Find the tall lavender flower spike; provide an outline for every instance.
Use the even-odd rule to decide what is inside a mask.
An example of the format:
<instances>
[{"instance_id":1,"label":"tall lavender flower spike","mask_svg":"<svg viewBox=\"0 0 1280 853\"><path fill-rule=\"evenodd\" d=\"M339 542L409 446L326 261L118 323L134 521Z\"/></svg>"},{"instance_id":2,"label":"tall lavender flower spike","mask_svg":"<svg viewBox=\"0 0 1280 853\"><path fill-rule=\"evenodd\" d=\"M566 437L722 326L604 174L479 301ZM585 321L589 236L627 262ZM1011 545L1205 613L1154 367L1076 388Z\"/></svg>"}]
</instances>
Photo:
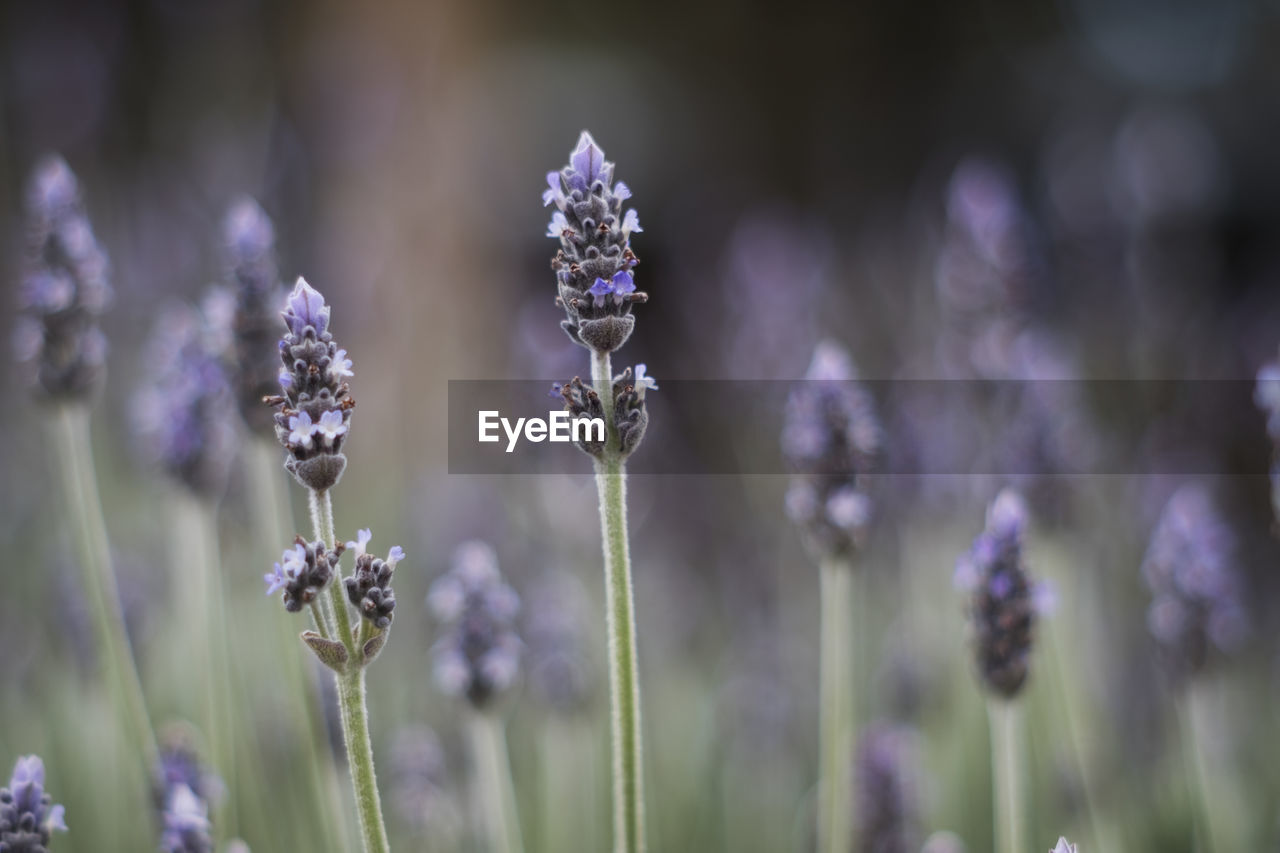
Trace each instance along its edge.
<instances>
[{"instance_id":1,"label":"tall lavender flower spike","mask_svg":"<svg viewBox=\"0 0 1280 853\"><path fill-rule=\"evenodd\" d=\"M859 842L856 849L869 853L904 853L917 849L913 836L917 805L911 770L913 754L910 732L884 724L869 726L860 737L855 759L855 798L854 805Z\"/></svg>"},{"instance_id":2,"label":"tall lavender flower spike","mask_svg":"<svg viewBox=\"0 0 1280 853\"><path fill-rule=\"evenodd\" d=\"M1023 536L1027 523L1027 510L1021 495L1008 488L999 494L988 510L985 530L956 565L956 585L970 595L968 612L978 675L989 695L988 708L991 738L994 823L998 853L1018 853L1023 849L1021 787L1023 752L1019 713L1015 701L1028 677L1037 609L1047 597L1031 582L1023 561Z\"/></svg>"},{"instance_id":3,"label":"tall lavender flower spike","mask_svg":"<svg viewBox=\"0 0 1280 853\"><path fill-rule=\"evenodd\" d=\"M96 239L84 209L76 177L62 159L52 155L41 162L34 171L27 193L28 229L24 277L21 288L22 312L13 332L17 360L28 368L32 385L38 395L54 401L84 400L98 386L104 372L107 346L97 321L111 299L107 258Z\"/></svg>"},{"instance_id":4,"label":"tall lavender flower spike","mask_svg":"<svg viewBox=\"0 0 1280 853\"><path fill-rule=\"evenodd\" d=\"M1237 647L1249 628L1242 600L1239 581L1233 562L1234 541L1230 530L1218 513L1208 492L1196 483L1181 486L1167 502L1150 542L1141 568L1152 597L1146 620L1171 676L1181 679L1192 677L1205 668L1212 648L1228 652Z\"/></svg>"},{"instance_id":5,"label":"tall lavender flower spike","mask_svg":"<svg viewBox=\"0 0 1280 853\"><path fill-rule=\"evenodd\" d=\"M518 595L503 581L493 549L483 542L471 541L462 544L456 549L451 570L433 583L428 596L428 607L444 630L433 650L435 681L447 695L463 697L476 709L484 709L514 684L518 672L522 645L513 627L520 605Z\"/></svg>"},{"instance_id":6,"label":"tall lavender flower spike","mask_svg":"<svg viewBox=\"0 0 1280 853\"><path fill-rule=\"evenodd\" d=\"M7 787L0 788L0 851L7 853L46 853L54 831L67 831L64 806L53 804L52 797L44 791L45 771L42 760L36 755L18 758Z\"/></svg>"},{"instance_id":7,"label":"tall lavender flower spike","mask_svg":"<svg viewBox=\"0 0 1280 853\"><path fill-rule=\"evenodd\" d=\"M635 210L623 211L623 202L633 195L625 183L613 181L614 163L604 160L604 152L584 130L566 168L547 173L548 188L543 194L544 206L555 205L546 236L559 239L561 247L551 262L560 288L557 303L566 311L566 319L560 323L572 340L598 353L611 353L625 344L635 326L631 306L647 301L647 294L637 291L632 270L639 261L628 244L631 233L642 231Z\"/></svg>"},{"instance_id":8,"label":"tall lavender flower spike","mask_svg":"<svg viewBox=\"0 0 1280 853\"><path fill-rule=\"evenodd\" d=\"M817 345L805 381L796 385L788 399L782 436L782 451L796 475L786 497L787 514L804 532L807 546L819 557L849 557L863 543L871 516L871 502L861 478L869 472L880 449L881 431L870 396L857 382L856 371L846 350L830 340Z\"/></svg>"},{"instance_id":9,"label":"tall lavender flower spike","mask_svg":"<svg viewBox=\"0 0 1280 853\"><path fill-rule=\"evenodd\" d=\"M206 318L222 295L217 290L208 296L205 313L184 305L174 306L162 314L145 355L146 384L137 394L132 412L139 434L149 455L159 467L201 497L214 498L221 493L236 446L230 389L222 363L217 333Z\"/></svg>"},{"instance_id":10,"label":"tall lavender flower spike","mask_svg":"<svg viewBox=\"0 0 1280 853\"><path fill-rule=\"evenodd\" d=\"M338 482L346 466L346 457L341 451L348 433L354 401L345 378L352 375L351 362L344 349L338 348L329 331L330 309L322 295L299 277L282 314L287 330L279 345L282 366L277 377L283 395L266 398L268 403L278 409L274 419L277 438L289 453L285 466L302 485L317 492L325 492Z\"/></svg>"},{"instance_id":11,"label":"tall lavender flower spike","mask_svg":"<svg viewBox=\"0 0 1280 853\"><path fill-rule=\"evenodd\" d=\"M233 204L224 218L223 231L228 283L235 295L230 358L237 402L242 416L254 434L269 434L274 426L271 414L261 406L261 399L276 392L278 364L272 354L277 335L279 313L285 305L287 290L280 281L274 253L275 235L272 221L253 198L245 197Z\"/></svg>"}]
</instances>

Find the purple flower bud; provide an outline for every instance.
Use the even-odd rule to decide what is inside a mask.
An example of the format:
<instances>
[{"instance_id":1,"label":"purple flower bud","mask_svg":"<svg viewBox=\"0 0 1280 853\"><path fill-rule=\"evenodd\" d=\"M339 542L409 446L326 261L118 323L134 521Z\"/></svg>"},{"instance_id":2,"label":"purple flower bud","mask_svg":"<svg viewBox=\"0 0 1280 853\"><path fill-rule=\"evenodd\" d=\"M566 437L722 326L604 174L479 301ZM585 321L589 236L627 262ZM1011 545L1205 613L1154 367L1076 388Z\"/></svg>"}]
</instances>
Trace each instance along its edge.
<instances>
[{"instance_id":1,"label":"purple flower bud","mask_svg":"<svg viewBox=\"0 0 1280 853\"><path fill-rule=\"evenodd\" d=\"M1055 846L1049 853L1077 853L1077 845L1071 843L1066 840L1065 837L1060 837Z\"/></svg>"},{"instance_id":2,"label":"purple flower bud","mask_svg":"<svg viewBox=\"0 0 1280 853\"><path fill-rule=\"evenodd\" d=\"M44 791L45 772L42 760L36 755L18 758L7 787L0 788L0 851L43 853L50 843L53 831L67 831L64 806L53 804L51 796Z\"/></svg>"},{"instance_id":3,"label":"purple flower bud","mask_svg":"<svg viewBox=\"0 0 1280 853\"><path fill-rule=\"evenodd\" d=\"M277 438L288 452L285 466L304 486L317 491L323 491L335 485L345 468L346 460L342 447L349 432L351 413L355 403L343 378L351 375L351 362L333 340L329 330L330 309L319 292L299 278L282 314L287 330L279 345L281 395L267 398L266 402L278 409L274 417Z\"/></svg>"},{"instance_id":4,"label":"purple flower bud","mask_svg":"<svg viewBox=\"0 0 1280 853\"><path fill-rule=\"evenodd\" d=\"M487 544L469 541L457 548L451 570L432 584L427 604L444 631L433 648L435 681L446 694L465 697L476 709L484 707L513 684L518 671L522 645L513 628L520 601L514 591L502 581L495 554Z\"/></svg>"},{"instance_id":5,"label":"purple flower bud","mask_svg":"<svg viewBox=\"0 0 1280 853\"><path fill-rule=\"evenodd\" d=\"M634 327L631 306L647 301L647 294L637 291L629 271L638 261L629 244L630 233L641 230L634 210L623 211L622 202L631 197L630 189L621 183L613 187L614 164L605 160L603 151L585 130L565 169L547 174L549 189L542 194L544 205L555 205L546 236L560 240L561 247L552 261L559 288L558 302L567 314L561 325L574 341L596 352L612 352L624 344Z\"/></svg>"},{"instance_id":6,"label":"purple flower bud","mask_svg":"<svg viewBox=\"0 0 1280 853\"><path fill-rule=\"evenodd\" d=\"M854 764L855 800L853 804L859 841L856 849L878 853L905 853L918 849L918 842L915 836L919 796L914 783L915 750L913 733L909 730L880 723L868 727L859 737Z\"/></svg>"},{"instance_id":7,"label":"purple flower bud","mask_svg":"<svg viewBox=\"0 0 1280 853\"><path fill-rule=\"evenodd\" d=\"M263 576L267 586L266 594L270 596L282 590L286 611L297 612L313 601L335 572L341 555L346 549L340 544L332 550L327 549L323 542L308 543L299 536L292 548L283 552L280 561L274 564L273 571Z\"/></svg>"},{"instance_id":8,"label":"purple flower bud","mask_svg":"<svg viewBox=\"0 0 1280 853\"><path fill-rule=\"evenodd\" d=\"M96 324L111 298L106 255L96 240L80 198L78 182L64 160L52 155L40 163L33 173L27 195L28 242L20 291L22 316L15 326L13 342L17 359L28 369L32 385L38 394L53 400L84 399L98 386L105 368L106 345Z\"/></svg>"},{"instance_id":9,"label":"purple flower bud","mask_svg":"<svg viewBox=\"0 0 1280 853\"><path fill-rule=\"evenodd\" d=\"M1023 561L1022 533L1026 525L1026 506L1017 492L1007 489L1000 493L989 509L986 528L957 566L957 582L970 594L968 612L978 673L985 687L1000 697L1011 699L1020 691L1028 675L1037 611L1037 593L1027 574Z\"/></svg>"},{"instance_id":10,"label":"purple flower bud","mask_svg":"<svg viewBox=\"0 0 1280 853\"><path fill-rule=\"evenodd\" d=\"M801 527L808 547L819 555L845 555L857 549L864 539L871 515L871 501L863 490L862 477L869 472L880 448L880 428L870 396L858 383L848 353L831 341L818 344L805 380L796 384L788 399L782 434L782 452L796 474L787 497L788 514Z\"/></svg>"},{"instance_id":11,"label":"purple flower bud","mask_svg":"<svg viewBox=\"0 0 1280 853\"><path fill-rule=\"evenodd\" d=\"M198 736L195 731L182 724L171 724L161 732L159 764L154 774L153 797L161 828L161 850L171 853L211 853L213 846L208 812L211 804L219 802L225 793L220 779L203 766L195 746Z\"/></svg>"},{"instance_id":12,"label":"purple flower bud","mask_svg":"<svg viewBox=\"0 0 1280 853\"><path fill-rule=\"evenodd\" d=\"M356 557L355 567L352 575L343 580L348 598L364 618L368 620L380 631L388 628L392 621L395 602L394 592L390 586L396 564L404 558L404 551L398 546L393 546L386 560L375 557L366 550L372 535L369 529L358 530L358 542L348 542L346 547L355 549Z\"/></svg>"}]
</instances>

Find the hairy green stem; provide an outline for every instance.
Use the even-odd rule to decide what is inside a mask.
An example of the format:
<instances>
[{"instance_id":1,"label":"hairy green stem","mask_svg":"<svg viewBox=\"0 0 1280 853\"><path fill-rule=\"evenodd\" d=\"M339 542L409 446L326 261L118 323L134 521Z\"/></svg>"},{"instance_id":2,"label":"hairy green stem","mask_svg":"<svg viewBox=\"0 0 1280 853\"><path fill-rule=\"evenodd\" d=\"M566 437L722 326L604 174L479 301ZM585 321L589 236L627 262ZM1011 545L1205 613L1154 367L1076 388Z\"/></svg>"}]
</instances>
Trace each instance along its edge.
<instances>
[{"instance_id":1,"label":"hairy green stem","mask_svg":"<svg viewBox=\"0 0 1280 853\"><path fill-rule=\"evenodd\" d=\"M346 847L351 838L337 765L325 729L322 707L317 700L316 670L309 655L297 641L296 629L290 620L275 619L280 650L282 673L289 686L292 707L291 718L299 723L299 753L321 823L324 836L337 842L335 846ZM244 457L245 473L260 552L265 556L276 553L280 543L289 541L295 533L288 508L288 498L282 484L279 444L256 437L247 442ZM311 602L310 609L316 630L325 638L332 638L332 633L321 605L326 601L323 597Z\"/></svg>"},{"instance_id":2,"label":"hairy green stem","mask_svg":"<svg viewBox=\"0 0 1280 853\"><path fill-rule=\"evenodd\" d=\"M1018 703L993 697L987 700L992 754L993 810L994 828L997 840L996 853L1022 853L1026 849L1023 843L1022 777L1023 763L1020 711Z\"/></svg>"},{"instance_id":3,"label":"hairy green stem","mask_svg":"<svg viewBox=\"0 0 1280 853\"><path fill-rule=\"evenodd\" d=\"M474 765L476 792L476 801L483 817L490 853L523 853L523 844L503 722L495 713L474 711L469 714L468 728Z\"/></svg>"},{"instance_id":4,"label":"hairy green stem","mask_svg":"<svg viewBox=\"0 0 1280 853\"><path fill-rule=\"evenodd\" d=\"M851 846L852 826L852 760L854 740L854 713L852 597L853 575L852 567L846 559L828 558L823 560L820 569L821 624L820 671L820 771L818 816L819 824L819 853L847 853Z\"/></svg>"},{"instance_id":5,"label":"hairy green stem","mask_svg":"<svg viewBox=\"0 0 1280 853\"><path fill-rule=\"evenodd\" d=\"M89 603L98 647L102 655L113 705L121 715L143 763L144 778L150 779L158 763L158 749L127 633L116 580L111 562L110 550L94 469L87 406L63 405L56 410L53 418L57 440L55 454L80 554L85 590Z\"/></svg>"},{"instance_id":6,"label":"hairy green stem","mask_svg":"<svg viewBox=\"0 0 1280 853\"><path fill-rule=\"evenodd\" d=\"M610 694L611 698L614 850L618 853L642 853L645 849L641 720L635 622L626 512L626 484L625 463L618 452L619 440L613 420L612 370L609 353L593 353L592 369L593 383L603 405L608 439L603 456L594 463L599 497L604 559Z\"/></svg>"},{"instance_id":7,"label":"hairy green stem","mask_svg":"<svg viewBox=\"0 0 1280 853\"><path fill-rule=\"evenodd\" d=\"M343 734L351 774L364 853L389 853L389 844L378 793L365 699L365 672L358 656L341 581L335 576L327 586L333 610L335 633L347 649L351 663L347 672L335 675L337 685ZM313 490L309 494L312 519L316 526L315 534L329 549L336 545L331 498L327 491L319 493Z\"/></svg>"}]
</instances>

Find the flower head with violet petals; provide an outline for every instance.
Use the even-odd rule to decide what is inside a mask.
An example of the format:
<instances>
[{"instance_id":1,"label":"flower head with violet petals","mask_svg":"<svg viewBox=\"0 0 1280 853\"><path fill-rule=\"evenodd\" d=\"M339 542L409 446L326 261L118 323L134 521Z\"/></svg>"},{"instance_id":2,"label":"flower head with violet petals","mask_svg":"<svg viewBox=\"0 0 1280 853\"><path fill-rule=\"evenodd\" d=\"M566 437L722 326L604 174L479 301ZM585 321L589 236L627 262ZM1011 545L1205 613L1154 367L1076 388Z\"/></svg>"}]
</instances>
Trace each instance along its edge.
<instances>
[{"instance_id":1,"label":"flower head with violet petals","mask_svg":"<svg viewBox=\"0 0 1280 853\"><path fill-rule=\"evenodd\" d=\"M278 379L282 394L264 399L277 409L274 419L277 437L288 453L285 466L301 484L315 491L324 491L336 484L347 464L342 448L350 427L351 412L355 404L344 378L351 375L351 362L344 350L338 348L329 331L330 309L323 296L300 277L281 314L287 330L279 343L281 366Z\"/></svg>"},{"instance_id":2,"label":"flower head with violet petals","mask_svg":"<svg viewBox=\"0 0 1280 853\"><path fill-rule=\"evenodd\" d=\"M280 561L274 564L273 571L263 576L267 586L266 595L273 595L282 591L286 610L297 613L306 605L311 603L333 575L344 549L340 542L333 550L327 550L323 542L308 543L299 536L291 549L284 551Z\"/></svg>"},{"instance_id":3,"label":"flower head with violet petals","mask_svg":"<svg viewBox=\"0 0 1280 853\"><path fill-rule=\"evenodd\" d=\"M401 546L393 546L385 559L376 557L366 550L372 535L369 529L358 530L357 541L345 543L347 548L355 551L356 557L354 573L343 580L348 599L359 611L362 617L370 622L380 632L390 627L396 602L393 590L390 585L395 567L405 556Z\"/></svg>"},{"instance_id":4,"label":"flower head with violet petals","mask_svg":"<svg viewBox=\"0 0 1280 853\"><path fill-rule=\"evenodd\" d=\"M0 851L7 853L46 853L53 831L67 831L64 806L53 804L52 797L44 791L45 771L42 760L36 755L18 758L7 787L0 788Z\"/></svg>"},{"instance_id":5,"label":"flower head with violet petals","mask_svg":"<svg viewBox=\"0 0 1280 853\"><path fill-rule=\"evenodd\" d=\"M572 340L596 352L607 353L619 349L635 328L631 305L646 302L647 294L636 290L633 269L639 260L629 246L630 234L641 231L636 211L629 209L623 212L622 203L631 197L631 191L623 182L613 182L614 163L604 160L604 152L584 130L566 168L547 173L548 188L543 194L543 204L555 206L546 236L558 239L561 247L551 262L558 281L558 304L565 309L566 319L560 323Z\"/></svg>"}]
</instances>

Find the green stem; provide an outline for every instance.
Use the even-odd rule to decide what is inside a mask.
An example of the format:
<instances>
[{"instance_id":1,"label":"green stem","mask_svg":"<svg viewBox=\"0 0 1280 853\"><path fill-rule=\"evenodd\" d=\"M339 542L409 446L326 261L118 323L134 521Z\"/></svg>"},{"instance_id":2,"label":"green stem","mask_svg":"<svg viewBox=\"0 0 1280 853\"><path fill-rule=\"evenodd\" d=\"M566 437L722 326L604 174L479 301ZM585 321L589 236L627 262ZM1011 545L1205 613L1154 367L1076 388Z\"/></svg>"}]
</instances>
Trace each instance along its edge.
<instances>
[{"instance_id":1,"label":"green stem","mask_svg":"<svg viewBox=\"0 0 1280 853\"><path fill-rule=\"evenodd\" d=\"M1208 759L1203 748L1201 731L1205 722L1203 712L1197 707L1203 703L1203 697L1196 694L1204 687L1193 682L1185 686L1183 695L1178 702L1178 710L1184 743L1183 747L1188 773L1189 792L1193 801L1194 831L1197 841L1196 848L1203 853L1220 853L1225 850L1238 848L1225 842L1220 824L1215 820L1215 809L1212 802L1214 786L1212 782Z\"/></svg>"},{"instance_id":2,"label":"green stem","mask_svg":"<svg viewBox=\"0 0 1280 853\"><path fill-rule=\"evenodd\" d=\"M612 370L608 353L594 353L592 365L593 382L603 404L608 438L604 455L594 463L599 497L604 557L610 693L612 709L612 770L614 778L614 848L617 853L642 853L645 849L641 721L634 609L626 514L626 485L625 464L617 450L619 441L613 421Z\"/></svg>"},{"instance_id":3,"label":"green stem","mask_svg":"<svg viewBox=\"0 0 1280 853\"><path fill-rule=\"evenodd\" d=\"M365 698L365 673L357 653L342 585L336 576L327 584L335 623L335 632L347 648L351 663L347 672L335 675L337 685L344 741L351 774L364 853L389 853L389 844L382 814L376 779ZM327 492L319 493L313 490L309 494L313 522L316 526L315 536L331 548L336 545L331 498Z\"/></svg>"},{"instance_id":4,"label":"green stem","mask_svg":"<svg viewBox=\"0 0 1280 853\"><path fill-rule=\"evenodd\" d=\"M851 617L853 574L852 567L845 559L827 558L821 564L820 732L819 853L847 853L851 846L852 826L851 814L853 803L851 770L854 739L854 703L852 622Z\"/></svg>"},{"instance_id":5,"label":"green stem","mask_svg":"<svg viewBox=\"0 0 1280 853\"><path fill-rule=\"evenodd\" d=\"M297 641L297 631L290 620L275 619L284 675L290 686L293 709L291 718L300 723L299 753L304 764L304 774L310 782L317 812L322 816L324 834L334 846L346 848L351 837L344 805L338 770L325 728L321 705L316 699L315 669L309 655ZM275 442L253 437L247 444L244 460L249 496L257 529L258 549L264 556L278 554L279 543L291 540L295 532L289 512L287 495L281 485L280 446ZM316 629L323 637L331 638L332 634L321 605L325 599L319 598L309 606Z\"/></svg>"},{"instance_id":6,"label":"green stem","mask_svg":"<svg viewBox=\"0 0 1280 853\"><path fill-rule=\"evenodd\" d=\"M469 731L474 764L476 788L476 800L483 815L490 853L523 853L523 845L504 729L501 719L494 713L471 712L469 723Z\"/></svg>"},{"instance_id":7,"label":"green stem","mask_svg":"<svg viewBox=\"0 0 1280 853\"><path fill-rule=\"evenodd\" d=\"M993 815L997 844L996 853L1022 853L1026 849L1023 844L1022 807L1022 747L1019 706L1014 702L990 697L988 704L992 757L993 785Z\"/></svg>"},{"instance_id":8,"label":"green stem","mask_svg":"<svg viewBox=\"0 0 1280 853\"><path fill-rule=\"evenodd\" d=\"M128 637L115 576L112 568L108 539L94 469L87 408L76 405L62 405L55 411L54 420L57 443L55 454L76 536L97 642L102 654L113 705L125 719L125 724L143 762L144 778L150 779L158 763L158 749Z\"/></svg>"}]
</instances>

